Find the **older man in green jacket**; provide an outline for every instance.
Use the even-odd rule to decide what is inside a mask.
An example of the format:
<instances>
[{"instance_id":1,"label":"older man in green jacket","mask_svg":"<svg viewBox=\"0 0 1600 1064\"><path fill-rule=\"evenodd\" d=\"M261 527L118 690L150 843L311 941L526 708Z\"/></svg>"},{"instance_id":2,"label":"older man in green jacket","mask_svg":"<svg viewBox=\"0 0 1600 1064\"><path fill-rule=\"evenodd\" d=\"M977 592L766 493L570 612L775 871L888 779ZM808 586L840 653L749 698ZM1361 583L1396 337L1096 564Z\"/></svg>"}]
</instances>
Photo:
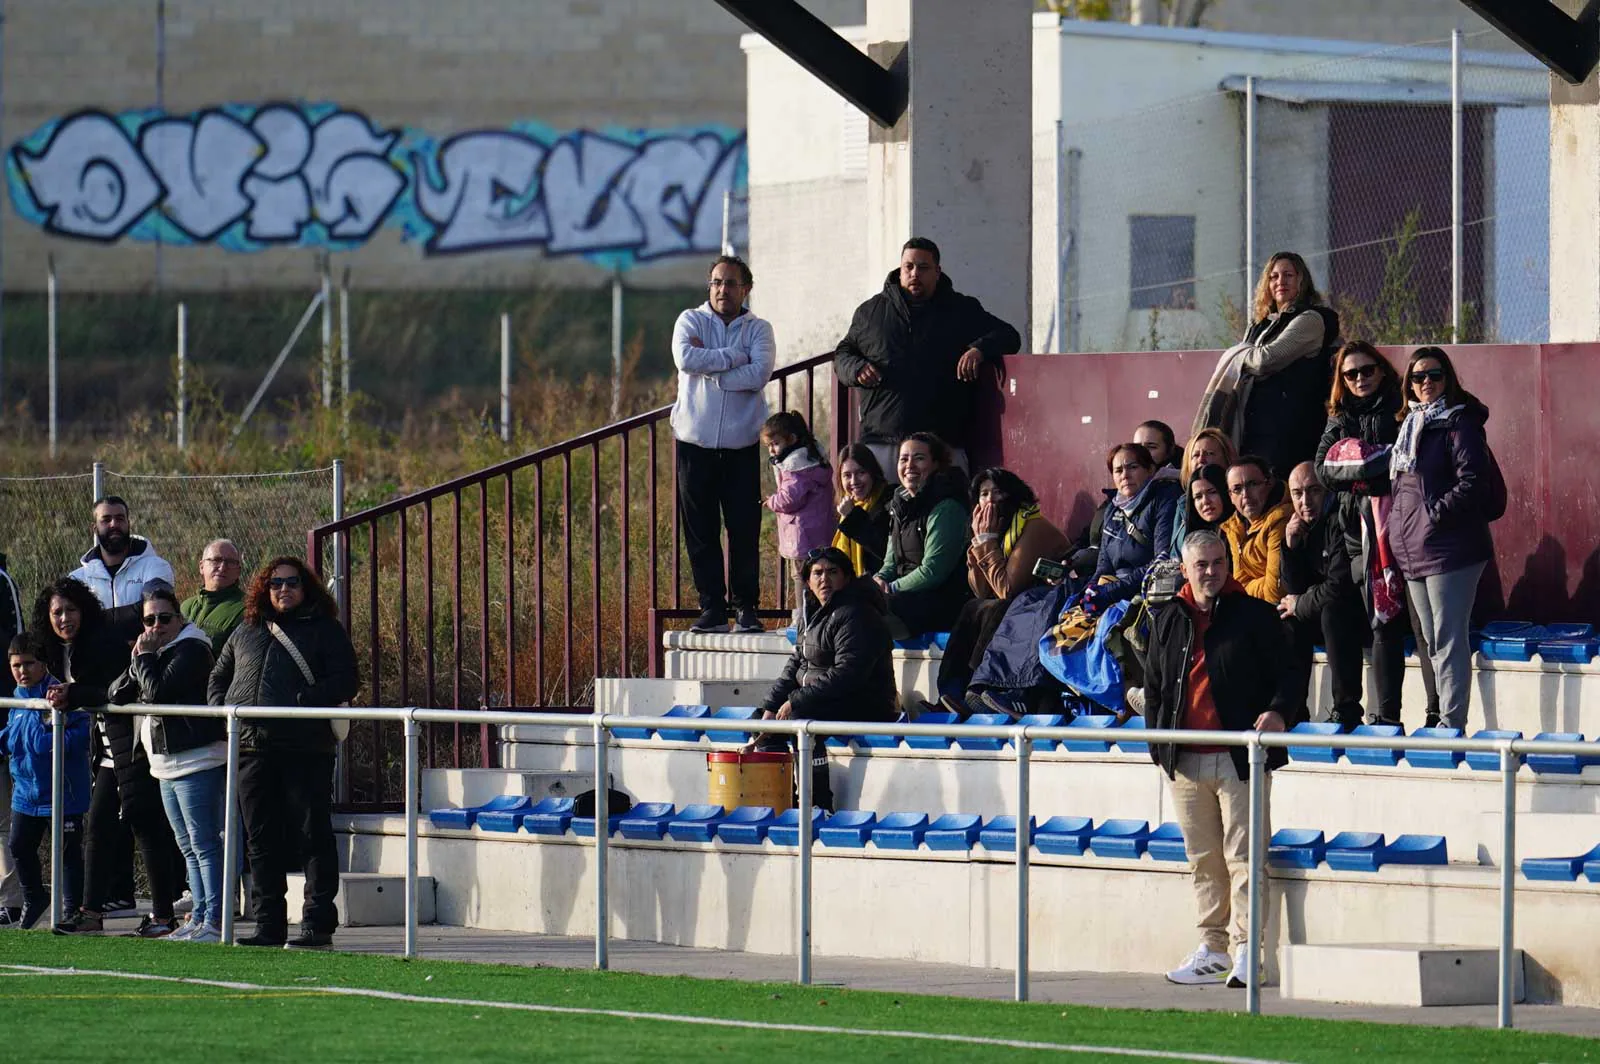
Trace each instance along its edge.
<instances>
[{"instance_id":1,"label":"older man in green jacket","mask_svg":"<svg viewBox=\"0 0 1600 1064\"><path fill-rule=\"evenodd\" d=\"M236 545L227 539L218 539L205 546L200 562L201 590L183 602L180 608L184 617L198 626L210 639L214 653L219 652L235 628L241 623L244 611L244 590L239 586L242 575L242 555Z\"/></svg>"}]
</instances>

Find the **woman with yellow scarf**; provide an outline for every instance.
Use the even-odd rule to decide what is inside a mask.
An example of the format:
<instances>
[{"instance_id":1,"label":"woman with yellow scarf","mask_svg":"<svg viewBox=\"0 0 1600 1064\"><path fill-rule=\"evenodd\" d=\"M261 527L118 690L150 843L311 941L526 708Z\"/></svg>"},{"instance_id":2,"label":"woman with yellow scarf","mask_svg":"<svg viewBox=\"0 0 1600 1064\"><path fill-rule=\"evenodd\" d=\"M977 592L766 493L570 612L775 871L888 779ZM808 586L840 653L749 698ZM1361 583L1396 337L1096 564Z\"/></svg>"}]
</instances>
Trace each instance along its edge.
<instances>
[{"instance_id":1,"label":"woman with yellow scarf","mask_svg":"<svg viewBox=\"0 0 1600 1064\"><path fill-rule=\"evenodd\" d=\"M859 575L877 573L884 563L890 526L888 502L893 492L876 457L868 447L858 443L848 445L840 451L836 465L841 497L836 507L841 519L831 545L844 552Z\"/></svg>"}]
</instances>

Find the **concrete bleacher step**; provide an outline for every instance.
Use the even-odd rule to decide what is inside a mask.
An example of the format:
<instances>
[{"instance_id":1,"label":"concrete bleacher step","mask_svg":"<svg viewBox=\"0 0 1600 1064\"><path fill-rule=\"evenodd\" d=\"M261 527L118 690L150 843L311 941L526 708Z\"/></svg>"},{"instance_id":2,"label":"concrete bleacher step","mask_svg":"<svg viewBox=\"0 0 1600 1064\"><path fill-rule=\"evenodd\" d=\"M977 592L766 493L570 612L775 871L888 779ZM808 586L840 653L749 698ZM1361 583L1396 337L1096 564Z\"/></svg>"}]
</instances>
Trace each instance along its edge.
<instances>
[{"instance_id":1,"label":"concrete bleacher step","mask_svg":"<svg viewBox=\"0 0 1600 1064\"><path fill-rule=\"evenodd\" d=\"M757 635L712 634L671 631L664 634L662 656L663 674L671 680L742 681L753 694L744 702L727 702L721 704L749 704L761 701L781 672L794 647L782 633L773 632ZM932 647L918 650L895 648L892 659L902 706L915 711L922 699L936 702L936 676L942 652ZM707 698L675 698L654 704L658 708L690 701L715 705ZM636 704L631 708L615 710L643 716ZM637 681L614 681L625 685ZM597 703L601 697L597 686Z\"/></svg>"},{"instance_id":2,"label":"concrete bleacher step","mask_svg":"<svg viewBox=\"0 0 1600 1064\"><path fill-rule=\"evenodd\" d=\"M749 706L759 704L770 692L772 678L751 679L701 678L607 678L596 681L595 705L599 711L634 716L658 716L677 705L705 705L712 711L731 706ZM757 638L728 636L720 638Z\"/></svg>"},{"instance_id":3,"label":"concrete bleacher step","mask_svg":"<svg viewBox=\"0 0 1600 1064\"><path fill-rule=\"evenodd\" d=\"M1285 999L1410 1007L1494 1004L1498 999L1498 953L1495 949L1434 945L1359 944L1287 944L1280 949L1280 995ZM1524 1001L1523 952L1517 949L1513 961L1514 1000Z\"/></svg>"},{"instance_id":4,"label":"concrete bleacher step","mask_svg":"<svg viewBox=\"0 0 1600 1064\"><path fill-rule=\"evenodd\" d=\"M421 771L420 807L423 811L442 808L470 808L482 806L495 798L509 795L542 797L572 797L595 788L592 755L586 769L568 768L544 769L434 769Z\"/></svg>"},{"instance_id":5,"label":"concrete bleacher step","mask_svg":"<svg viewBox=\"0 0 1600 1064\"><path fill-rule=\"evenodd\" d=\"M341 926L403 926L405 921L404 896L404 875L375 872L342 872L336 900ZM418 900L419 922L426 924L435 922L436 885L433 876L418 876ZM294 873L287 877L287 910L292 924L302 910L305 882L304 874Z\"/></svg>"}]
</instances>

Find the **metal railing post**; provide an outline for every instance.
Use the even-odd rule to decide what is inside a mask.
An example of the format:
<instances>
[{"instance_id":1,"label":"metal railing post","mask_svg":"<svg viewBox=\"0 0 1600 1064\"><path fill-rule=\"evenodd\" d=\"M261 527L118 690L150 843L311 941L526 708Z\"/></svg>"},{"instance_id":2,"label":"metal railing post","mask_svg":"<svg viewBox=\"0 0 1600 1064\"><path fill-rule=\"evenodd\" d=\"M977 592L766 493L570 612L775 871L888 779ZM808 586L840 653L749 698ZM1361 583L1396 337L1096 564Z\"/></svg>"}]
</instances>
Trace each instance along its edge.
<instances>
[{"instance_id":1,"label":"metal railing post","mask_svg":"<svg viewBox=\"0 0 1600 1064\"><path fill-rule=\"evenodd\" d=\"M414 960L418 955L417 941L418 931L418 828L419 806L419 742L421 728L414 716L415 706L407 709L404 728L405 744L405 773L406 869L404 889L405 926L404 939L404 957Z\"/></svg>"},{"instance_id":2,"label":"metal railing post","mask_svg":"<svg viewBox=\"0 0 1600 1064\"><path fill-rule=\"evenodd\" d=\"M595 791L595 915L596 921L595 944L595 967L603 971L609 967L608 839L609 833L609 732L603 721L603 717L597 716L593 728Z\"/></svg>"},{"instance_id":3,"label":"metal railing post","mask_svg":"<svg viewBox=\"0 0 1600 1064\"><path fill-rule=\"evenodd\" d=\"M1014 735L1017 797L1015 861L1016 888L1015 941L1015 960L1014 999L1020 1002L1029 1000L1029 881L1031 840L1030 809L1030 794L1031 742L1026 736L1026 728L1018 728Z\"/></svg>"},{"instance_id":4,"label":"metal railing post","mask_svg":"<svg viewBox=\"0 0 1600 1064\"><path fill-rule=\"evenodd\" d=\"M1248 749L1250 774L1249 789L1249 857L1246 996L1247 1012L1252 1015L1260 1015L1260 983L1262 934L1264 898L1267 885L1264 879L1265 849L1265 816L1267 775L1265 747L1260 744L1258 734L1253 734Z\"/></svg>"},{"instance_id":5,"label":"metal railing post","mask_svg":"<svg viewBox=\"0 0 1600 1064\"><path fill-rule=\"evenodd\" d=\"M52 746L51 815L51 854L50 923L53 928L67 916L63 911L64 891L65 816L64 812L65 792L65 767L66 715L63 710L51 709Z\"/></svg>"},{"instance_id":6,"label":"metal railing post","mask_svg":"<svg viewBox=\"0 0 1600 1064\"><path fill-rule=\"evenodd\" d=\"M796 738L797 804L799 815L799 829L797 859L797 983L808 986L812 980L811 972L812 838L810 810L814 802L811 769L814 742L806 723L802 721Z\"/></svg>"},{"instance_id":7,"label":"metal railing post","mask_svg":"<svg viewBox=\"0 0 1600 1064\"><path fill-rule=\"evenodd\" d=\"M235 903L238 891L241 859L241 830L239 798L239 752L241 723L237 713L237 707L229 706L226 721L227 746L225 775L224 854L220 936L224 944L233 945L235 941L236 915Z\"/></svg>"},{"instance_id":8,"label":"metal railing post","mask_svg":"<svg viewBox=\"0 0 1600 1064\"><path fill-rule=\"evenodd\" d=\"M1245 122L1244 228L1243 301L1242 305L1248 312L1251 305L1254 279L1253 274L1256 255L1257 109L1256 78L1252 75L1246 77Z\"/></svg>"},{"instance_id":9,"label":"metal railing post","mask_svg":"<svg viewBox=\"0 0 1600 1064\"><path fill-rule=\"evenodd\" d=\"M1497 1027L1513 1028L1514 969L1515 876L1516 868L1516 778L1520 760L1508 742L1500 750L1500 768L1502 776L1502 844L1500 886L1501 925L1499 942Z\"/></svg>"}]
</instances>

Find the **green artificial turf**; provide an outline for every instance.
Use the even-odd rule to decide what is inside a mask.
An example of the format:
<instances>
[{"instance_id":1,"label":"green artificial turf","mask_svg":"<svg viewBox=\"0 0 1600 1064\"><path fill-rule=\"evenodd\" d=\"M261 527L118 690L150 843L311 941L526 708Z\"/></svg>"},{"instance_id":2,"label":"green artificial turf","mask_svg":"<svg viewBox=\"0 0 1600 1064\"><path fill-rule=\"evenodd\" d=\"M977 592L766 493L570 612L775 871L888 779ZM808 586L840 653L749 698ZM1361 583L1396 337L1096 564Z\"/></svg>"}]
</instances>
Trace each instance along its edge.
<instances>
[{"instance_id":1,"label":"green artificial turf","mask_svg":"<svg viewBox=\"0 0 1600 1064\"><path fill-rule=\"evenodd\" d=\"M1600 1041L1516 1031L1413 1027L1229 1014L1120 1010L999 1002L574 970L404 960L370 955L249 950L112 938L66 940L40 933L0 932L0 964L161 975L252 984L265 990L81 975L31 975L0 967L0 1059L34 1062L81 1059L151 1060L169 1064L231 1060L372 1061L573 1061L814 1059L828 1062L986 1060L1062 1057L1076 1061L1140 1059L1096 1053L1075 1054L831 1032L742 1029L623 1017L522 1012L463 1004L419 1003L325 994L322 987L355 987L421 996L710 1017L807 1026L938 1032L1039 1042L1217 1054L1298 1062L1349 1061L1363 1055L1409 1061L1547 1062L1600 1060Z\"/></svg>"}]
</instances>

